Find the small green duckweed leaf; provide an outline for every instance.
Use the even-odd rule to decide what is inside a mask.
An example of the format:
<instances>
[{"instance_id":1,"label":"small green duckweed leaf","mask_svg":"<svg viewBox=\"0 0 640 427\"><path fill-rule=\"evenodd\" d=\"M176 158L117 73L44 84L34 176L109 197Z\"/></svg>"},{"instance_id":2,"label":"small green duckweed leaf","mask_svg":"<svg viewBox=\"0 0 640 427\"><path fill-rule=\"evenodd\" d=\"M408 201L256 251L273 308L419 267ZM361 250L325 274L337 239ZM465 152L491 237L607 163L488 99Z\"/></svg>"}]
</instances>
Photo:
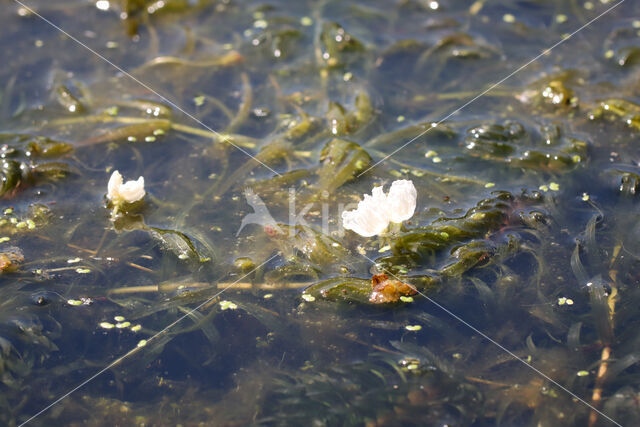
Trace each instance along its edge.
<instances>
[{"instance_id":1,"label":"small green duckweed leaf","mask_svg":"<svg viewBox=\"0 0 640 427\"><path fill-rule=\"evenodd\" d=\"M316 298L312 295L304 293L302 295L302 299L303 299L308 302L312 302L315 301Z\"/></svg>"},{"instance_id":2,"label":"small green duckweed leaf","mask_svg":"<svg viewBox=\"0 0 640 427\"><path fill-rule=\"evenodd\" d=\"M227 300L222 300L224 301L220 301L220 307L223 311L228 309L233 310L237 309L237 305L236 304L232 302Z\"/></svg>"}]
</instances>

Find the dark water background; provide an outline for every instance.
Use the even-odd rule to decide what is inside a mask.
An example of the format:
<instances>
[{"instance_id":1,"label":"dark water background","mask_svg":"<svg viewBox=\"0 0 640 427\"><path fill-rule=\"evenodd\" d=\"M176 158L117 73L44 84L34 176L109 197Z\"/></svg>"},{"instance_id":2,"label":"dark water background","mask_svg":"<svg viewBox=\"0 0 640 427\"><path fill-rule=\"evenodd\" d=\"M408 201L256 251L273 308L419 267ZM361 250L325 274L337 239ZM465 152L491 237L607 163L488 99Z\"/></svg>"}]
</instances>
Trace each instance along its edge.
<instances>
[{"instance_id":1,"label":"dark water background","mask_svg":"<svg viewBox=\"0 0 640 427\"><path fill-rule=\"evenodd\" d=\"M0 5L0 138L3 145L0 234L0 418L5 425L19 425L106 367L102 373L29 422L38 425L612 425L587 402L624 426L640 420L639 256L637 191L640 186L637 143L640 130L640 11L635 1L604 1L237 1L30 1L24 4L3 0ZM397 179L412 179L418 191L418 210L410 222L377 239L339 231L340 208ZM105 199L107 180L116 168L128 179L144 176L148 195L113 221ZM368 303L371 276L385 271L421 290L409 301L378 305ZM243 217L253 211L243 194L248 187L259 196L283 230L249 224L238 234ZM309 203L304 227L287 227L293 193L296 215ZM530 61L588 23L586 27L534 61Z\"/></svg>"}]
</instances>

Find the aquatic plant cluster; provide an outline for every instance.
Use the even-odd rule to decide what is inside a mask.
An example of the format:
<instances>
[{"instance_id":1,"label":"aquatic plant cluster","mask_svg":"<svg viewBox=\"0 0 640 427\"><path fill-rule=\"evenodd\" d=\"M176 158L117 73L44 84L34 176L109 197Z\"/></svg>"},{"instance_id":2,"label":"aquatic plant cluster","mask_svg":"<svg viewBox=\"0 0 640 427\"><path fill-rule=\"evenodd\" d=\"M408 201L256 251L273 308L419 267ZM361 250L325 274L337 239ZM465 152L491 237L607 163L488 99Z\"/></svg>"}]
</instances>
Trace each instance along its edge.
<instances>
[{"instance_id":1,"label":"aquatic plant cluster","mask_svg":"<svg viewBox=\"0 0 640 427\"><path fill-rule=\"evenodd\" d=\"M639 168L636 145L640 130L640 7L632 1L456 0L442 1L142 0L28 0L0 5L0 271L0 424L170 425L633 425L640 417L640 340L636 331L640 321Z\"/></svg>"}]
</instances>

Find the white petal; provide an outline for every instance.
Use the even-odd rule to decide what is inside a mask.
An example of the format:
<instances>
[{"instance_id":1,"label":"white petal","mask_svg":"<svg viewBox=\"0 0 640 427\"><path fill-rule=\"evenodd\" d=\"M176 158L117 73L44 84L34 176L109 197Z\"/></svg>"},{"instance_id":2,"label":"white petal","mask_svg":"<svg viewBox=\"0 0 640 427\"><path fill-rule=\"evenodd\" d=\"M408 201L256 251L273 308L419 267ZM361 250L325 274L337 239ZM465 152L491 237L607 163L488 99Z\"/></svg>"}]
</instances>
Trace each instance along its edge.
<instances>
[{"instance_id":1,"label":"white petal","mask_svg":"<svg viewBox=\"0 0 640 427\"><path fill-rule=\"evenodd\" d=\"M400 223L411 218L414 214L416 206L417 192L413 183L409 180L395 180L392 184L387 197L387 201L390 221L396 223Z\"/></svg>"},{"instance_id":2,"label":"white petal","mask_svg":"<svg viewBox=\"0 0 640 427\"><path fill-rule=\"evenodd\" d=\"M116 169L112 174L109 180L108 185L108 191L107 195L108 199L113 200L119 198L119 192L123 182L123 179L120 173Z\"/></svg>"},{"instance_id":3,"label":"white petal","mask_svg":"<svg viewBox=\"0 0 640 427\"><path fill-rule=\"evenodd\" d=\"M120 196L124 201L128 203L132 203L142 199L145 195L144 184L144 179L141 175L137 181L129 181L122 185L119 190Z\"/></svg>"},{"instance_id":4,"label":"white petal","mask_svg":"<svg viewBox=\"0 0 640 427\"><path fill-rule=\"evenodd\" d=\"M389 217L387 209L387 199L382 187L377 187L372 190L372 195L364 195L364 200L358 203L357 209L349 211L344 211L342 214L343 225L345 229L349 229L365 237L369 237L377 235L383 232L389 226Z\"/></svg>"}]
</instances>

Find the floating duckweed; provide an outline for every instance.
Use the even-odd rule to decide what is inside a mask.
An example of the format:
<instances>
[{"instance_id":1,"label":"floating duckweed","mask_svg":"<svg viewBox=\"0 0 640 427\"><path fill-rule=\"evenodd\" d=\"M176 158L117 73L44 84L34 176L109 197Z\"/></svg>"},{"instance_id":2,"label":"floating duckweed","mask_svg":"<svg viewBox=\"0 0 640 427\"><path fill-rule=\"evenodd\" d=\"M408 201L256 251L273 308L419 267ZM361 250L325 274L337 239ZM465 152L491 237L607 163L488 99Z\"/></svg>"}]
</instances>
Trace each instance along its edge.
<instances>
[{"instance_id":1,"label":"floating duckweed","mask_svg":"<svg viewBox=\"0 0 640 427\"><path fill-rule=\"evenodd\" d=\"M30 230L32 230L36 228L36 225L34 221L30 219L28 219L27 221L26 219L27 227Z\"/></svg>"},{"instance_id":2,"label":"floating duckweed","mask_svg":"<svg viewBox=\"0 0 640 427\"><path fill-rule=\"evenodd\" d=\"M129 329L133 332L137 332L141 330L142 326L139 324L133 326Z\"/></svg>"},{"instance_id":3,"label":"floating duckweed","mask_svg":"<svg viewBox=\"0 0 640 427\"><path fill-rule=\"evenodd\" d=\"M350 72L346 72L343 76L343 80L346 82L350 81L353 78L353 74Z\"/></svg>"},{"instance_id":4,"label":"floating duckweed","mask_svg":"<svg viewBox=\"0 0 640 427\"><path fill-rule=\"evenodd\" d=\"M396 120L400 123L405 121L405 116L401 115L399 116L398 116Z\"/></svg>"},{"instance_id":5,"label":"floating duckweed","mask_svg":"<svg viewBox=\"0 0 640 427\"><path fill-rule=\"evenodd\" d=\"M565 297L562 297L558 298L558 305L562 306L563 305L573 305L574 303L575 302L571 299Z\"/></svg>"},{"instance_id":6,"label":"floating duckweed","mask_svg":"<svg viewBox=\"0 0 640 427\"><path fill-rule=\"evenodd\" d=\"M409 296L400 296L400 300L403 302L407 303L414 302L414 301L413 297Z\"/></svg>"},{"instance_id":7,"label":"floating duckweed","mask_svg":"<svg viewBox=\"0 0 640 427\"><path fill-rule=\"evenodd\" d=\"M146 136L145 138L145 142L152 142L156 141L156 140L155 136L149 135L151 136Z\"/></svg>"},{"instance_id":8,"label":"floating duckweed","mask_svg":"<svg viewBox=\"0 0 640 427\"><path fill-rule=\"evenodd\" d=\"M426 158L430 158L436 156L437 156L438 153L437 152L433 150L430 150L426 152L425 155Z\"/></svg>"},{"instance_id":9,"label":"floating duckweed","mask_svg":"<svg viewBox=\"0 0 640 427\"><path fill-rule=\"evenodd\" d=\"M608 59L612 59L615 54L616 53L612 50L607 50L604 55L605 58Z\"/></svg>"},{"instance_id":10,"label":"floating duckweed","mask_svg":"<svg viewBox=\"0 0 640 427\"><path fill-rule=\"evenodd\" d=\"M409 325L405 326L405 329L409 331L419 331L423 328L422 327L421 325Z\"/></svg>"},{"instance_id":11,"label":"floating duckweed","mask_svg":"<svg viewBox=\"0 0 640 427\"><path fill-rule=\"evenodd\" d=\"M227 300L224 300L219 302L221 310L226 310L228 309L233 310L237 309L237 305L236 304L232 302Z\"/></svg>"},{"instance_id":12,"label":"floating duckweed","mask_svg":"<svg viewBox=\"0 0 640 427\"><path fill-rule=\"evenodd\" d=\"M588 1L584 3L583 7L587 10L592 10L594 8L594 4L592 2Z\"/></svg>"},{"instance_id":13,"label":"floating duckweed","mask_svg":"<svg viewBox=\"0 0 640 427\"><path fill-rule=\"evenodd\" d=\"M546 185L541 185L537 188L540 188L538 189L544 192L548 192L549 191L549 187Z\"/></svg>"},{"instance_id":14,"label":"floating duckweed","mask_svg":"<svg viewBox=\"0 0 640 427\"><path fill-rule=\"evenodd\" d=\"M0 243L2 243L6 242L10 240L10 237L4 236L2 237L0 237Z\"/></svg>"},{"instance_id":15,"label":"floating duckweed","mask_svg":"<svg viewBox=\"0 0 640 427\"><path fill-rule=\"evenodd\" d=\"M300 20L301 25L307 27L313 25L313 19L307 16L303 16Z\"/></svg>"},{"instance_id":16,"label":"floating duckweed","mask_svg":"<svg viewBox=\"0 0 640 427\"><path fill-rule=\"evenodd\" d=\"M105 329L111 329L115 327L115 325L111 323L107 322L101 322L99 326Z\"/></svg>"},{"instance_id":17,"label":"floating duckweed","mask_svg":"<svg viewBox=\"0 0 640 427\"><path fill-rule=\"evenodd\" d=\"M81 262L79 261L82 261L82 259L78 257L75 258L66 260L68 261L66 262L70 264Z\"/></svg>"},{"instance_id":18,"label":"floating duckweed","mask_svg":"<svg viewBox=\"0 0 640 427\"><path fill-rule=\"evenodd\" d=\"M257 19L253 24L254 28L264 29L268 27L268 23L266 20L262 19Z\"/></svg>"},{"instance_id":19,"label":"floating duckweed","mask_svg":"<svg viewBox=\"0 0 640 427\"><path fill-rule=\"evenodd\" d=\"M640 20L634 20L632 23L633 28L640 29Z\"/></svg>"},{"instance_id":20,"label":"floating duckweed","mask_svg":"<svg viewBox=\"0 0 640 427\"><path fill-rule=\"evenodd\" d=\"M118 107L114 106L113 107L107 108L105 111L106 114L111 116L115 116L117 115L119 111Z\"/></svg>"},{"instance_id":21,"label":"floating duckweed","mask_svg":"<svg viewBox=\"0 0 640 427\"><path fill-rule=\"evenodd\" d=\"M432 162L435 163L439 163L443 160L439 157L433 157Z\"/></svg>"},{"instance_id":22,"label":"floating duckweed","mask_svg":"<svg viewBox=\"0 0 640 427\"><path fill-rule=\"evenodd\" d=\"M5 219L0 219L0 226L5 226L3 225L7 224L7 220Z\"/></svg>"},{"instance_id":23,"label":"floating duckweed","mask_svg":"<svg viewBox=\"0 0 640 427\"><path fill-rule=\"evenodd\" d=\"M273 297L273 294L269 293L267 294L266 294L262 297L265 299L269 299Z\"/></svg>"},{"instance_id":24,"label":"floating duckweed","mask_svg":"<svg viewBox=\"0 0 640 427\"><path fill-rule=\"evenodd\" d=\"M552 182L549 185L549 189L552 191L559 191L560 188L558 183Z\"/></svg>"},{"instance_id":25,"label":"floating duckweed","mask_svg":"<svg viewBox=\"0 0 640 427\"><path fill-rule=\"evenodd\" d=\"M132 324L128 321L124 321L126 322L117 323L116 326L116 328L120 328L120 329L129 327Z\"/></svg>"},{"instance_id":26,"label":"floating duckweed","mask_svg":"<svg viewBox=\"0 0 640 427\"><path fill-rule=\"evenodd\" d=\"M302 296L302 300L303 299L308 302L312 302L315 301L315 297L309 294L304 294L303 292Z\"/></svg>"},{"instance_id":27,"label":"floating duckweed","mask_svg":"<svg viewBox=\"0 0 640 427\"><path fill-rule=\"evenodd\" d=\"M584 192L581 197L582 201L589 201L590 199L590 197L588 193Z\"/></svg>"},{"instance_id":28,"label":"floating duckweed","mask_svg":"<svg viewBox=\"0 0 640 427\"><path fill-rule=\"evenodd\" d=\"M555 17L555 21L558 23L563 23L567 21L568 19L568 17L567 16L563 14L560 14Z\"/></svg>"},{"instance_id":29,"label":"floating duckweed","mask_svg":"<svg viewBox=\"0 0 640 427\"><path fill-rule=\"evenodd\" d=\"M128 142L136 142L137 140L137 138L133 136L128 136L127 139Z\"/></svg>"},{"instance_id":30,"label":"floating duckweed","mask_svg":"<svg viewBox=\"0 0 640 427\"><path fill-rule=\"evenodd\" d=\"M91 272L91 270L86 268L77 268L75 271L80 274L86 274Z\"/></svg>"},{"instance_id":31,"label":"floating duckweed","mask_svg":"<svg viewBox=\"0 0 640 427\"><path fill-rule=\"evenodd\" d=\"M580 377L587 376L589 375L589 372L584 370L580 370L582 371L578 371L576 375Z\"/></svg>"},{"instance_id":32,"label":"floating duckweed","mask_svg":"<svg viewBox=\"0 0 640 427\"><path fill-rule=\"evenodd\" d=\"M16 224L18 223L18 219L14 217L13 217L9 219L9 222L12 224Z\"/></svg>"},{"instance_id":33,"label":"floating duckweed","mask_svg":"<svg viewBox=\"0 0 640 427\"><path fill-rule=\"evenodd\" d=\"M156 129L153 131L153 135L159 136L160 135L164 135L165 133L166 132L162 129Z\"/></svg>"},{"instance_id":34,"label":"floating duckweed","mask_svg":"<svg viewBox=\"0 0 640 427\"><path fill-rule=\"evenodd\" d=\"M6 215L9 215L13 213L13 209L12 208L8 208L4 210L4 214Z\"/></svg>"},{"instance_id":35,"label":"floating duckweed","mask_svg":"<svg viewBox=\"0 0 640 427\"><path fill-rule=\"evenodd\" d=\"M205 97L202 95L195 97L193 100L196 106L200 107L200 106L204 105L205 101Z\"/></svg>"},{"instance_id":36,"label":"floating duckweed","mask_svg":"<svg viewBox=\"0 0 640 427\"><path fill-rule=\"evenodd\" d=\"M114 320L118 322L123 322L125 319L125 317L123 316L114 316Z\"/></svg>"},{"instance_id":37,"label":"floating duckweed","mask_svg":"<svg viewBox=\"0 0 640 427\"><path fill-rule=\"evenodd\" d=\"M419 365L414 363L410 364L407 367L408 370L417 370L419 367Z\"/></svg>"},{"instance_id":38,"label":"floating duckweed","mask_svg":"<svg viewBox=\"0 0 640 427\"><path fill-rule=\"evenodd\" d=\"M83 302L79 300L69 299L68 301L67 299L67 304L74 306L84 305L83 304Z\"/></svg>"},{"instance_id":39,"label":"floating duckweed","mask_svg":"<svg viewBox=\"0 0 640 427\"><path fill-rule=\"evenodd\" d=\"M140 340L137 345L138 349L139 348L146 346L147 342L147 340Z\"/></svg>"},{"instance_id":40,"label":"floating duckweed","mask_svg":"<svg viewBox=\"0 0 640 427\"><path fill-rule=\"evenodd\" d=\"M574 163L578 163L581 162L582 159L581 156L580 156L576 154L572 156L572 160Z\"/></svg>"},{"instance_id":41,"label":"floating duckweed","mask_svg":"<svg viewBox=\"0 0 640 427\"><path fill-rule=\"evenodd\" d=\"M503 15L503 21L507 23L514 23L516 20L515 16L511 14L507 14Z\"/></svg>"},{"instance_id":42,"label":"floating duckweed","mask_svg":"<svg viewBox=\"0 0 640 427\"><path fill-rule=\"evenodd\" d=\"M444 231L442 231L441 233L440 231L440 236L444 238L444 239L448 239L450 237L449 233L448 233Z\"/></svg>"},{"instance_id":43,"label":"floating duckweed","mask_svg":"<svg viewBox=\"0 0 640 427\"><path fill-rule=\"evenodd\" d=\"M491 182L489 182L485 184L485 188L491 188L495 186L495 183Z\"/></svg>"},{"instance_id":44,"label":"floating duckweed","mask_svg":"<svg viewBox=\"0 0 640 427\"><path fill-rule=\"evenodd\" d=\"M382 253L387 251L391 249L390 245L386 245L382 247L381 247L378 252Z\"/></svg>"},{"instance_id":45,"label":"floating duckweed","mask_svg":"<svg viewBox=\"0 0 640 427\"><path fill-rule=\"evenodd\" d=\"M18 222L15 226L16 228L21 229L27 227L27 226L26 222L22 221Z\"/></svg>"}]
</instances>

